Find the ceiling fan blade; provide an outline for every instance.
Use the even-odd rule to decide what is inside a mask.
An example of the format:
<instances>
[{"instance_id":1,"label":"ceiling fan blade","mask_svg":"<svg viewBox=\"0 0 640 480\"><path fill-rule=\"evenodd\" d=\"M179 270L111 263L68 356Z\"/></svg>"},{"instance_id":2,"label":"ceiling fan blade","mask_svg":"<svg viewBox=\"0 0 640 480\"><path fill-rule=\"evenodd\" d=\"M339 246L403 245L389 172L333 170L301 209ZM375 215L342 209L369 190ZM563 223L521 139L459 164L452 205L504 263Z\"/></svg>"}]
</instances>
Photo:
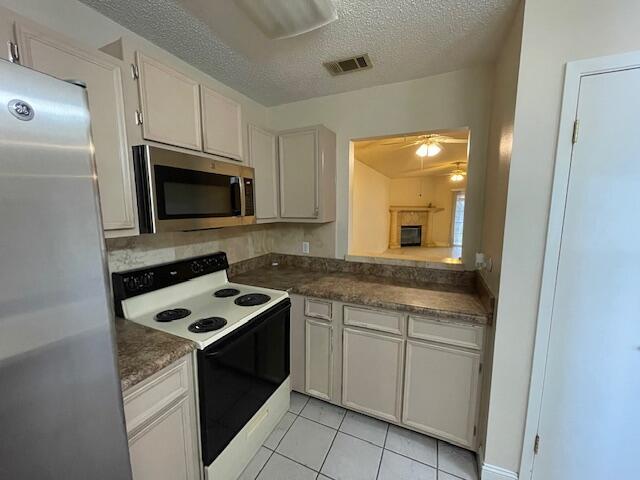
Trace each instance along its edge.
<instances>
[{"instance_id":1,"label":"ceiling fan blade","mask_svg":"<svg viewBox=\"0 0 640 480\"><path fill-rule=\"evenodd\" d=\"M439 138L434 141L436 141L440 143L459 144L464 144L468 143L468 139L460 139L449 137L439 137Z\"/></svg>"}]
</instances>

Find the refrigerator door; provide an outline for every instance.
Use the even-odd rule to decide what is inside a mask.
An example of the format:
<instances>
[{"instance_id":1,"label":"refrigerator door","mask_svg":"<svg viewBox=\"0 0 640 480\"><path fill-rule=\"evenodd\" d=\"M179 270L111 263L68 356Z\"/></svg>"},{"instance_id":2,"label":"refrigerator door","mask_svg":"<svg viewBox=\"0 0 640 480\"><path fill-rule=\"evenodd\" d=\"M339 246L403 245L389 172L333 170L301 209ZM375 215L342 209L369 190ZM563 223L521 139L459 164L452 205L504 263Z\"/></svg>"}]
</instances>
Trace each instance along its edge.
<instances>
[{"instance_id":1,"label":"refrigerator door","mask_svg":"<svg viewBox=\"0 0 640 480\"><path fill-rule=\"evenodd\" d=\"M5 61L0 63L0 479L131 479L131 474L120 387L114 350L113 320L109 302L104 248L90 133L90 120L84 89Z\"/></svg>"}]
</instances>

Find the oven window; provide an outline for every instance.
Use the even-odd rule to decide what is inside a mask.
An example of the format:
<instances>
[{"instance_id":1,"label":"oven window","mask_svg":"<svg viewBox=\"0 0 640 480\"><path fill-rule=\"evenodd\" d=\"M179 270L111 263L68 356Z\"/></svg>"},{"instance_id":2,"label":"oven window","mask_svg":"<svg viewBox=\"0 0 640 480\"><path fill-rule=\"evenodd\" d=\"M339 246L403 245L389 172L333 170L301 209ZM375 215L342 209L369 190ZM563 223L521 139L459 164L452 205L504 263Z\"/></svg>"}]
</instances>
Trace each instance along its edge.
<instances>
[{"instance_id":1,"label":"oven window","mask_svg":"<svg viewBox=\"0 0 640 480\"><path fill-rule=\"evenodd\" d=\"M238 177L156 165L154 168L158 214L159 219L171 219L232 216L240 215L240 186Z\"/></svg>"}]
</instances>

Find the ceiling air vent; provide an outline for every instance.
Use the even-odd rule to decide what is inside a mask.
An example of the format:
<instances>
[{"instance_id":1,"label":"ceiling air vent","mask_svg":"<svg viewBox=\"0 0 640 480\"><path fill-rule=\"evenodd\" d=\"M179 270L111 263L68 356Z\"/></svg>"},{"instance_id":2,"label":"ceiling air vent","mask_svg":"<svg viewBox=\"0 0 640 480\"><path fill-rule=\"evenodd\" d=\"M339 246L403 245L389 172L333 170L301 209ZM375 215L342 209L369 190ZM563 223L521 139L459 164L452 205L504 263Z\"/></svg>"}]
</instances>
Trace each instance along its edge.
<instances>
[{"instance_id":1,"label":"ceiling air vent","mask_svg":"<svg viewBox=\"0 0 640 480\"><path fill-rule=\"evenodd\" d=\"M330 73L334 76L372 68L371 61L368 54L364 54L348 58L324 63L324 65Z\"/></svg>"}]
</instances>

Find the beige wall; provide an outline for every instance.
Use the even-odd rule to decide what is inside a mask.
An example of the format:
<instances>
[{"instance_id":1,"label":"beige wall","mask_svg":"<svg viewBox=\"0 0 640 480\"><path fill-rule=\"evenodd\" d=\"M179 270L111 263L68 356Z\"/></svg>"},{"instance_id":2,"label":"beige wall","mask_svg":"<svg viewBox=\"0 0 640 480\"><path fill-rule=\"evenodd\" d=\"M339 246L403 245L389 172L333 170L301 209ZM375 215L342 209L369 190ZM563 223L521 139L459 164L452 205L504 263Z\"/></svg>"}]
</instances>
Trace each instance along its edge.
<instances>
[{"instance_id":1,"label":"beige wall","mask_svg":"<svg viewBox=\"0 0 640 480\"><path fill-rule=\"evenodd\" d=\"M356 159L354 163L353 180L353 215L352 219L353 225L353 235L350 254L382 253L389 248L389 228L390 216L389 212L390 198L390 179L384 175Z\"/></svg>"},{"instance_id":2,"label":"beige wall","mask_svg":"<svg viewBox=\"0 0 640 480\"><path fill-rule=\"evenodd\" d=\"M509 180L496 330L494 360L487 440L485 452L486 462L512 471L519 469L529 384L543 260L565 64L570 61L636 50L640 50L640 30L638 26L640 3L636 0L620 0L615 2L600 0L538 0L526 2Z\"/></svg>"},{"instance_id":3,"label":"beige wall","mask_svg":"<svg viewBox=\"0 0 640 480\"><path fill-rule=\"evenodd\" d=\"M337 257L342 257L347 253L349 240L353 241L353 232L349 232L350 224L350 178L353 174L353 163L350 159L350 140L393 134L465 127L469 127L471 132L469 163L469 184L467 192L469 207L467 214L469 224L465 231L464 257L469 266L473 266L474 256L481 242L484 195L486 142L489 125L493 66L482 66L475 68L409 81L363 89L346 93L316 98L270 108L268 112L270 126L274 130L278 130L307 125L324 124L337 134L337 200L338 204L335 236Z\"/></svg>"},{"instance_id":4,"label":"beige wall","mask_svg":"<svg viewBox=\"0 0 640 480\"><path fill-rule=\"evenodd\" d=\"M411 206L432 204L437 207L444 208L444 210L433 215L433 241L439 246L450 246L451 240L451 226L453 211L453 194L454 190L466 189L466 180L456 183L451 182L448 176L427 176L423 177L415 177L391 179L390 194L390 205L407 205Z\"/></svg>"},{"instance_id":5,"label":"beige wall","mask_svg":"<svg viewBox=\"0 0 640 480\"><path fill-rule=\"evenodd\" d=\"M508 33L496 63L491 121L487 157L483 234L482 241L482 251L492 259L493 267L491 271L483 270L481 273L494 294L498 294L501 266L503 237L509 172L512 150L513 132L522 32L522 19L524 11L524 3L522 3L517 13L512 26Z\"/></svg>"}]
</instances>

